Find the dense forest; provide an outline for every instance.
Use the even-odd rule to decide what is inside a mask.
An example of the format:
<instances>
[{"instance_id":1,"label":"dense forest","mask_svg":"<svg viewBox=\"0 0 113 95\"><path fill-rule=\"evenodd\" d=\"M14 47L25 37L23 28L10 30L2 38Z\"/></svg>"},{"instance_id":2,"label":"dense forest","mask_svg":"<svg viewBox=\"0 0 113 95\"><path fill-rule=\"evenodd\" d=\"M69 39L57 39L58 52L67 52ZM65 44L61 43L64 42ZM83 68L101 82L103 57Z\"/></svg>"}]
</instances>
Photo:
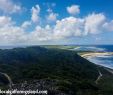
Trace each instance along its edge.
<instances>
[{"instance_id":1,"label":"dense forest","mask_svg":"<svg viewBox=\"0 0 113 95\"><path fill-rule=\"evenodd\" d=\"M50 84L46 84L46 88L49 92L49 95L113 95L113 76L102 67L98 66L79 56L76 52L68 50L58 49L51 48L47 48L36 46L32 46L34 47L18 48L10 49L0 50L0 72L8 74L12 80L15 85L21 84L22 83L26 81L31 84L34 85L32 82L36 81L38 82L42 81L44 82L48 80ZM7 89L8 80L1 74L0 75L0 88L3 89ZM100 70L103 74L103 76L97 85L95 82L99 75L98 70ZM49 85L51 85L53 89L51 89L50 90ZM65 93L63 94L57 94L59 93ZM39 89L38 86L37 89Z\"/></svg>"}]
</instances>

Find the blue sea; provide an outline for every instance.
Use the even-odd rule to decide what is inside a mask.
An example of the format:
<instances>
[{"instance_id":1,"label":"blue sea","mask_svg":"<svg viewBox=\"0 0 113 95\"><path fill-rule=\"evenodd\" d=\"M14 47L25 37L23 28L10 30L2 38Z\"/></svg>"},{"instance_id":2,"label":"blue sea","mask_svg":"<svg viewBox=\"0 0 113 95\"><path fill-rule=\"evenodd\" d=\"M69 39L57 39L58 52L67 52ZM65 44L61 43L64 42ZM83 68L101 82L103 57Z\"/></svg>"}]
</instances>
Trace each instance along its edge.
<instances>
[{"instance_id":1,"label":"blue sea","mask_svg":"<svg viewBox=\"0 0 113 95\"><path fill-rule=\"evenodd\" d=\"M94 63L100 65L113 69L113 55L109 55L111 54L107 55L100 55L86 58L89 60L89 61ZM107 53L112 52L113 52L113 45L87 45L83 46L78 46L80 47L76 49L75 47L75 51L86 51L99 52L109 52Z\"/></svg>"},{"instance_id":2,"label":"blue sea","mask_svg":"<svg viewBox=\"0 0 113 95\"><path fill-rule=\"evenodd\" d=\"M89 51L102 52L113 52L113 45L79 45L78 47L80 48L75 48L76 51Z\"/></svg>"}]
</instances>

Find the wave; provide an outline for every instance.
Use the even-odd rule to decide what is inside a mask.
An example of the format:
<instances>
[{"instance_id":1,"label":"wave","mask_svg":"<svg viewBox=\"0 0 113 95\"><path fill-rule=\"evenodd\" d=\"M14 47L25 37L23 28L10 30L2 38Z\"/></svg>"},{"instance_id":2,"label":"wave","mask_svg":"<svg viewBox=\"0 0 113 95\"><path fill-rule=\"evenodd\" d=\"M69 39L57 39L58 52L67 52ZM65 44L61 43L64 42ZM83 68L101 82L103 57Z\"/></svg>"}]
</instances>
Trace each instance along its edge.
<instances>
[{"instance_id":1,"label":"wave","mask_svg":"<svg viewBox=\"0 0 113 95\"><path fill-rule=\"evenodd\" d=\"M107 50L105 48L101 48L92 46L81 46L73 49L76 51L98 51L102 52L103 50L103 52Z\"/></svg>"},{"instance_id":2,"label":"wave","mask_svg":"<svg viewBox=\"0 0 113 95\"><path fill-rule=\"evenodd\" d=\"M113 69L113 56L101 56L101 57L100 59L97 55L96 57L87 57L86 59L93 63L97 64L98 65L99 65Z\"/></svg>"}]
</instances>

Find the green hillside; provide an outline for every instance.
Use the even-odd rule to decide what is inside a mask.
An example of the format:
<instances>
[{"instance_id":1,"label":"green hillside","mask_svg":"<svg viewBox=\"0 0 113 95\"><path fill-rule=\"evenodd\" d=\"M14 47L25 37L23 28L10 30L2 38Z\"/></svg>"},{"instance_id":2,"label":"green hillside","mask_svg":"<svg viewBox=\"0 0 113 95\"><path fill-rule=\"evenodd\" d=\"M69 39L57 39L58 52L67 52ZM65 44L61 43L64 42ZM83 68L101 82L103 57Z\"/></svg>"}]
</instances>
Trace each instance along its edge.
<instances>
[{"instance_id":1,"label":"green hillside","mask_svg":"<svg viewBox=\"0 0 113 95\"><path fill-rule=\"evenodd\" d=\"M45 88L49 91L49 95L58 95L55 93L64 93L64 95L112 95L113 93L112 89L113 85L111 84L112 82L113 77L111 74L101 67L99 67L96 65L79 56L76 52L67 50L50 48L44 48L36 46L32 47L22 48L9 49L5 50L0 50L0 72L8 74L12 80L15 85L14 89L15 88L19 88L19 84L20 84L26 81L31 84L36 88L35 85L37 84L33 84L34 81L46 83L48 79L49 80L49 84L43 85L42 83L42 88L44 88L44 86L46 86ZM8 83L7 84L6 78L3 78L3 75L0 75L0 84L2 84L0 87L0 88L5 89L9 88L7 87L6 87ZM99 75L98 70L100 70L103 74L104 76L97 85L95 82ZM51 85L53 89L49 89ZM37 89L40 89L40 87L38 88L37 86ZM107 84L107 88L105 87ZM57 94L60 95L62 94Z\"/></svg>"}]
</instances>

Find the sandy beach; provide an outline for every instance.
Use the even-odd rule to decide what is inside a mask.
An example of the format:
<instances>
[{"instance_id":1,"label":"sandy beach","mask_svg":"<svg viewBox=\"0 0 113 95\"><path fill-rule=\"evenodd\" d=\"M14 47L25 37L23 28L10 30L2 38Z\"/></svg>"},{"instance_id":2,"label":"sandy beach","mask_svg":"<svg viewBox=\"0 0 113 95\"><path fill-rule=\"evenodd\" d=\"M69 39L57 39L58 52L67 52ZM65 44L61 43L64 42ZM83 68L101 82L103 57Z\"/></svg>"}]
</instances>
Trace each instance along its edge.
<instances>
[{"instance_id":1,"label":"sandy beach","mask_svg":"<svg viewBox=\"0 0 113 95\"><path fill-rule=\"evenodd\" d=\"M92 52L88 53L82 54L80 56L87 59L88 58L99 56L106 56L113 55L113 52L100 52L102 53L98 52ZM102 65L97 63L94 64L101 65L103 67L105 67L103 68L109 72L109 73L113 74L113 69Z\"/></svg>"},{"instance_id":2,"label":"sandy beach","mask_svg":"<svg viewBox=\"0 0 113 95\"><path fill-rule=\"evenodd\" d=\"M113 52L103 52L101 53L95 52L91 53L89 53L81 54L80 56L85 58L90 57L103 56L113 55Z\"/></svg>"}]
</instances>

